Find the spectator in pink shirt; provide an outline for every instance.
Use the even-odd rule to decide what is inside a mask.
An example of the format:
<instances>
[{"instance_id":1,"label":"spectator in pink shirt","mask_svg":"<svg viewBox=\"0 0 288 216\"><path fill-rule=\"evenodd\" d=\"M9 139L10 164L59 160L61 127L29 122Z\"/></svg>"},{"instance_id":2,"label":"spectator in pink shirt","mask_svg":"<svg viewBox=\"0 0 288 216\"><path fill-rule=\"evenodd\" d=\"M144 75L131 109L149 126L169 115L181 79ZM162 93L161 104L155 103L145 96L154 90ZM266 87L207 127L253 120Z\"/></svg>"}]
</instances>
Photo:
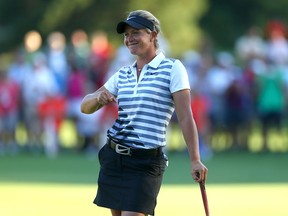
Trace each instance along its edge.
<instances>
[{"instance_id":1,"label":"spectator in pink shirt","mask_svg":"<svg viewBox=\"0 0 288 216\"><path fill-rule=\"evenodd\" d=\"M15 141L15 133L18 120L19 98L19 85L15 82L8 78L6 71L0 69L0 154L5 154L5 152L15 154L17 151L17 145Z\"/></svg>"}]
</instances>

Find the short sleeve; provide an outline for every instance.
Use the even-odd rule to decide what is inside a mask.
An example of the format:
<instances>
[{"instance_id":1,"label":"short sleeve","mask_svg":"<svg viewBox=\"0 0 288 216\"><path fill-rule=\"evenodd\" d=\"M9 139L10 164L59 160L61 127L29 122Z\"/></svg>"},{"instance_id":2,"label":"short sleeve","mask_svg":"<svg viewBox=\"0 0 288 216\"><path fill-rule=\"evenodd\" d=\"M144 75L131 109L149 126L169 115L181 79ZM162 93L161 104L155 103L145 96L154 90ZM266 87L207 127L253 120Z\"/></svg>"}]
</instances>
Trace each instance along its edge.
<instances>
[{"instance_id":1,"label":"short sleeve","mask_svg":"<svg viewBox=\"0 0 288 216\"><path fill-rule=\"evenodd\" d=\"M170 88L170 92L172 93L185 89L190 89L190 87L187 70L186 69L182 63L178 60L175 60L173 67L171 71L171 77Z\"/></svg>"},{"instance_id":2,"label":"short sleeve","mask_svg":"<svg viewBox=\"0 0 288 216\"><path fill-rule=\"evenodd\" d=\"M104 85L105 88L112 94L116 96L118 95L118 82L119 72L116 72L115 74L108 79Z\"/></svg>"}]
</instances>

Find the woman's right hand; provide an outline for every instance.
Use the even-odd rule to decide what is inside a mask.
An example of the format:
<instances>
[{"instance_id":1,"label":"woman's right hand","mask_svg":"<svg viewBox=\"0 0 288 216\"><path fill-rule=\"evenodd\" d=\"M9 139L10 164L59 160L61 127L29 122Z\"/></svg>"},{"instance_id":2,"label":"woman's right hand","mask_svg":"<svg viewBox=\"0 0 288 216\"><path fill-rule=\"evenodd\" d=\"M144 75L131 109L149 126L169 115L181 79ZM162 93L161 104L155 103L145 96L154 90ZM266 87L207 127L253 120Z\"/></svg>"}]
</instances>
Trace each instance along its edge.
<instances>
[{"instance_id":1,"label":"woman's right hand","mask_svg":"<svg viewBox=\"0 0 288 216\"><path fill-rule=\"evenodd\" d=\"M93 113L101 108L105 105L109 103L116 102L116 100L115 96L108 91L104 86L103 86L93 93L86 95L82 101L81 106L81 112L86 114L90 114Z\"/></svg>"}]
</instances>

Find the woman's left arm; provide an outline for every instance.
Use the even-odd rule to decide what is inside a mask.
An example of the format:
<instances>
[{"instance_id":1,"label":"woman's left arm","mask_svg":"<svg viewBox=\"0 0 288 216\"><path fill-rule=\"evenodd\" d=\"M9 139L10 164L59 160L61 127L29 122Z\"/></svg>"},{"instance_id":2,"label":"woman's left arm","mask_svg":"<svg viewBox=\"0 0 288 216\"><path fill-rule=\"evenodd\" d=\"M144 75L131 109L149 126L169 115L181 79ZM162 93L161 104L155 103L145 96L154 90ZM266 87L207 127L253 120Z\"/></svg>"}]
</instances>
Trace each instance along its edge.
<instances>
[{"instance_id":1,"label":"woman's left arm","mask_svg":"<svg viewBox=\"0 0 288 216\"><path fill-rule=\"evenodd\" d=\"M175 106L175 109L180 127L182 131L184 138L186 144L188 149L191 163L191 173L194 180L198 182L202 181L205 182L207 178L208 169L203 165L200 158L199 147L198 133L191 109L191 104L190 89L184 89L173 93L173 98Z\"/></svg>"}]
</instances>

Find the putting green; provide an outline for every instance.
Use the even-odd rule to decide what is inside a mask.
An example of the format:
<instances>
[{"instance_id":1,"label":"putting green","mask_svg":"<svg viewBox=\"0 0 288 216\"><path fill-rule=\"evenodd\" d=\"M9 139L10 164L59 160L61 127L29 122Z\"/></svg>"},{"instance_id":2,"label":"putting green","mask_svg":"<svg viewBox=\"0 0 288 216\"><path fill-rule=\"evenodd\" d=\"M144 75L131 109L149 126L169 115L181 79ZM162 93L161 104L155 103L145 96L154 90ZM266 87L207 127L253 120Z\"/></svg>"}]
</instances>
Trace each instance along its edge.
<instances>
[{"instance_id":1,"label":"putting green","mask_svg":"<svg viewBox=\"0 0 288 216\"><path fill-rule=\"evenodd\" d=\"M77 216L81 215L90 216L110 216L110 212L106 209L97 207L92 203L96 190L96 185L86 184L88 185L72 184L36 184L8 183L2 182L0 185L0 215L7 216L41 216L62 215ZM270 216L274 215L281 216L288 216L288 210L286 205L288 190L288 184L217 184L209 185L206 186L211 216L253 216L257 215L266 216ZM199 188L197 184L192 184L191 186L187 185L163 185L159 194L158 203L156 210L156 215L163 216L184 216L193 215L198 216L205 215Z\"/></svg>"}]
</instances>

